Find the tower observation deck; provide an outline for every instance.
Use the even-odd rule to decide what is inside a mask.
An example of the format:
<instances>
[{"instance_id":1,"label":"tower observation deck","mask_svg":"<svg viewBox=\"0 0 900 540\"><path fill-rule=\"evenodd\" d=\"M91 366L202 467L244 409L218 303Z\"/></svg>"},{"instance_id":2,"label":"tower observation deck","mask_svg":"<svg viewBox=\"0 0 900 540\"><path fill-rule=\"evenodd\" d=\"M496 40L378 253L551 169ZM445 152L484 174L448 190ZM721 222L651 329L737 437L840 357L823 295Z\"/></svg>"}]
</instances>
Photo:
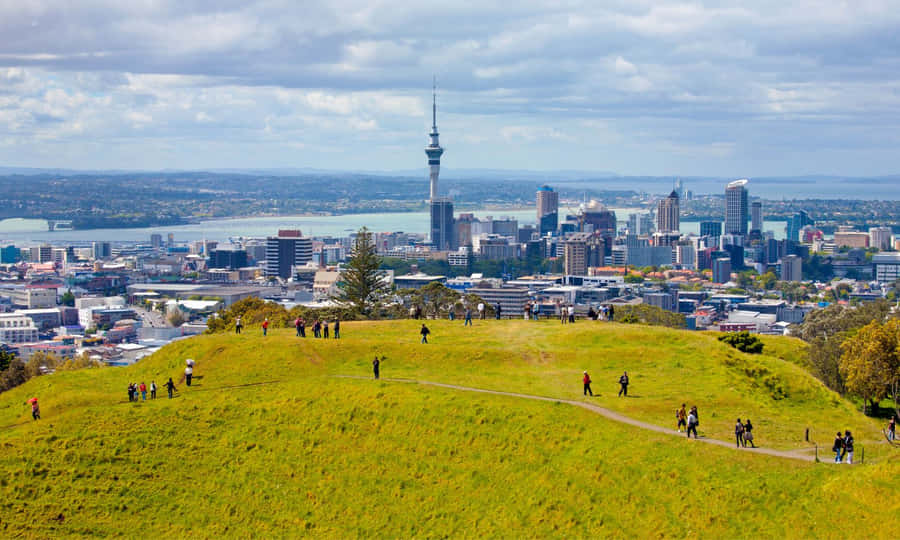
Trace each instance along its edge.
<instances>
[{"instance_id":1,"label":"tower observation deck","mask_svg":"<svg viewBox=\"0 0 900 540\"><path fill-rule=\"evenodd\" d=\"M444 151L439 142L439 133L436 124L436 83L433 87L433 104L432 108L433 116L433 122L431 131L429 135L430 139L430 144L424 149L428 159L430 183L430 200L436 200L438 197L438 180L440 169L440 159Z\"/></svg>"}]
</instances>

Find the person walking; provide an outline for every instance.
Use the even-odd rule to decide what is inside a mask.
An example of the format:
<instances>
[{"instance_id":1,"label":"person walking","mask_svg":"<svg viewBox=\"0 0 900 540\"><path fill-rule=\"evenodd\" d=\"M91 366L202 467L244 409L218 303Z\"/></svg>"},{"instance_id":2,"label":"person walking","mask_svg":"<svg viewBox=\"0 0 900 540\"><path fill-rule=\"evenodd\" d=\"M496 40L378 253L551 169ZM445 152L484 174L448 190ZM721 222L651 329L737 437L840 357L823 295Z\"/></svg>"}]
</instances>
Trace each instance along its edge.
<instances>
[{"instance_id":1,"label":"person walking","mask_svg":"<svg viewBox=\"0 0 900 540\"><path fill-rule=\"evenodd\" d=\"M31 407L32 416L35 421L40 419L40 410L38 402L38 399L35 397L29 400Z\"/></svg>"},{"instance_id":2,"label":"person walking","mask_svg":"<svg viewBox=\"0 0 900 540\"><path fill-rule=\"evenodd\" d=\"M172 399L173 395L173 392L177 390L171 377L170 377L167 383L165 383L166 389L167 387L168 395L169 399Z\"/></svg>"},{"instance_id":3,"label":"person walking","mask_svg":"<svg viewBox=\"0 0 900 540\"><path fill-rule=\"evenodd\" d=\"M480 301L477 305L477 309L479 316L480 321L485 319L485 305L481 302Z\"/></svg>"},{"instance_id":4,"label":"person walking","mask_svg":"<svg viewBox=\"0 0 900 540\"><path fill-rule=\"evenodd\" d=\"M191 365L187 365L185 369L185 381L187 386L191 386L193 374L193 368Z\"/></svg>"},{"instance_id":5,"label":"person walking","mask_svg":"<svg viewBox=\"0 0 900 540\"><path fill-rule=\"evenodd\" d=\"M841 433L837 432L834 440L833 445L832 451L835 453L835 457L834 461L836 464L841 463L842 459L843 451L843 437Z\"/></svg>"},{"instance_id":6,"label":"person walking","mask_svg":"<svg viewBox=\"0 0 900 540\"><path fill-rule=\"evenodd\" d=\"M238 316L235 321L235 333L237 334L241 334L242 327L243 327L242 323L241 318L242 317Z\"/></svg>"},{"instance_id":7,"label":"person walking","mask_svg":"<svg viewBox=\"0 0 900 540\"><path fill-rule=\"evenodd\" d=\"M677 426L677 430L679 433L682 432L682 426L686 429L687 425L686 420L687 418L686 405L682 404L680 408L676 412Z\"/></svg>"},{"instance_id":8,"label":"person walking","mask_svg":"<svg viewBox=\"0 0 900 540\"><path fill-rule=\"evenodd\" d=\"M269 322L268 318L265 318L264 322L263 320L262 326L263 336L267 336L267 330L269 326Z\"/></svg>"},{"instance_id":9,"label":"person walking","mask_svg":"<svg viewBox=\"0 0 900 540\"><path fill-rule=\"evenodd\" d=\"M294 323L296 331L296 336L300 338L300 327L301 319L299 316L295 319Z\"/></svg>"},{"instance_id":10,"label":"person walking","mask_svg":"<svg viewBox=\"0 0 900 540\"><path fill-rule=\"evenodd\" d=\"M340 321L339 319L335 319L334 323L333 332L333 338L336 339L340 339Z\"/></svg>"},{"instance_id":11,"label":"person walking","mask_svg":"<svg viewBox=\"0 0 900 540\"><path fill-rule=\"evenodd\" d=\"M622 397L623 393L626 398L627 396L629 382L629 378L626 370L623 374L619 379L620 389L618 393L618 397Z\"/></svg>"},{"instance_id":12,"label":"person walking","mask_svg":"<svg viewBox=\"0 0 900 540\"><path fill-rule=\"evenodd\" d=\"M739 448L745 445L743 438L744 431L744 427L742 421L738 418L735 425L734 430L735 435L736 439L736 446Z\"/></svg>"},{"instance_id":13,"label":"person walking","mask_svg":"<svg viewBox=\"0 0 900 540\"><path fill-rule=\"evenodd\" d=\"M744 431L743 435L744 443L745 448L748 442L752 448L756 448L753 439L753 435L752 431L753 429L753 425L748 417L744 425Z\"/></svg>"},{"instance_id":14,"label":"person walking","mask_svg":"<svg viewBox=\"0 0 900 540\"><path fill-rule=\"evenodd\" d=\"M423 344L427 344L428 342L427 337L430 333L430 331L424 323L423 323L420 331L421 337L421 343Z\"/></svg>"},{"instance_id":15,"label":"person walking","mask_svg":"<svg viewBox=\"0 0 900 540\"><path fill-rule=\"evenodd\" d=\"M151 399L156 399L157 386L155 382L156 381L151 381L150 390Z\"/></svg>"},{"instance_id":16,"label":"person walking","mask_svg":"<svg viewBox=\"0 0 900 540\"><path fill-rule=\"evenodd\" d=\"M142 381L139 386L139 390L141 394L142 400L142 401L146 401L147 397L147 388L146 384Z\"/></svg>"},{"instance_id":17,"label":"person walking","mask_svg":"<svg viewBox=\"0 0 900 540\"><path fill-rule=\"evenodd\" d=\"M887 437L889 441L893 442L896 438L896 417L892 416L889 421L887 429Z\"/></svg>"},{"instance_id":18,"label":"person walking","mask_svg":"<svg viewBox=\"0 0 900 540\"><path fill-rule=\"evenodd\" d=\"M854 439L851 434L850 430L846 430L845 435L843 439L843 450L844 452L842 457L846 458L846 464L853 464L854 443Z\"/></svg>"},{"instance_id":19,"label":"person walking","mask_svg":"<svg viewBox=\"0 0 900 540\"><path fill-rule=\"evenodd\" d=\"M471 326L472 324L472 316L471 309L467 307L465 313L464 327L465 326Z\"/></svg>"},{"instance_id":20,"label":"person walking","mask_svg":"<svg viewBox=\"0 0 900 540\"><path fill-rule=\"evenodd\" d=\"M687 438L690 438L691 433L694 432L694 438L697 439L698 438L697 431L697 427L699 424L699 420L698 416L696 412L696 407L692 407L688 415L687 420L687 433L686 431Z\"/></svg>"},{"instance_id":21,"label":"person walking","mask_svg":"<svg viewBox=\"0 0 900 540\"><path fill-rule=\"evenodd\" d=\"M329 337L329 324L327 320L326 319L323 323L322 327L323 331L323 339L328 339Z\"/></svg>"},{"instance_id":22,"label":"person walking","mask_svg":"<svg viewBox=\"0 0 900 540\"><path fill-rule=\"evenodd\" d=\"M300 317L299 322L298 329L299 335L302 339L306 337L305 331L306 323L304 319Z\"/></svg>"},{"instance_id":23,"label":"person walking","mask_svg":"<svg viewBox=\"0 0 900 540\"><path fill-rule=\"evenodd\" d=\"M502 310L501 305L498 301L495 305L495 316L496 320L500 320L501 318L501 314Z\"/></svg>"},{"instance_id":24,"label":"person walking","mask_svg":"<svg viewBox=\"0 0 900 540\"><path fill-rule=\"evenodd\" d=\"M128 388L128 401L130 402L134 401L134 397L135 389L133 383L129 383Z\"/></svg>"},{"instance_id":25,"label":"person walking","mask_svg":"<svg viewBox=\"0 0 900 540\"><path fill-rule=\"evenodd\" d=\"M380 376L380 361L377 355L375 357L372 363L373 367L374 377L374 379L378 380Z\"/></svg>"},{"instance_id":26,"label":"person walking","mask_svg":"<svg viewBox=\"0 0 900 540\"><path fill-rule=\"evenodd\" d=\"M583 391L584 395L589 395L593 398L593 394L590 386L592 381L587 371L583 371Z\"/></svg>"}]
</instances>

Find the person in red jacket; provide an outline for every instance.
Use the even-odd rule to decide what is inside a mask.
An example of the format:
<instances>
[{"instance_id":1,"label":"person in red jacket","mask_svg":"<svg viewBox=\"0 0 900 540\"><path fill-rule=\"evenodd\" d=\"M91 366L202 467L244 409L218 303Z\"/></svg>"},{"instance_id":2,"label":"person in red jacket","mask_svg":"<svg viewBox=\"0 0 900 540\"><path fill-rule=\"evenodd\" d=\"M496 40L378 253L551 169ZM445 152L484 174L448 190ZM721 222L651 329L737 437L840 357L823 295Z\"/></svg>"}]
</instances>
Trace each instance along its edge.
<instances>
[{"instance_id":1,"label":"person in red jacket","mask_svg":"<svg viewBox=\"0 0 900 540\"><path fill-rule=\"evenodd\" d=\"M584 371L583 375L584 395L588 395L593 396L592 391L590 386L591 382L591 379L587 371Z\"/></svg>"},{"instance_id":2,"label":"person in red jacket","mask_svg":"<svg viewBox=\"0 0 900 540\"><path fill-rule=\"evenodd\" d=\"M269 326L269 323L268 318L265 318L265 319L262 324L263 335L266 336L267 334L267 330Z\"/></svg>"}]
</instances>

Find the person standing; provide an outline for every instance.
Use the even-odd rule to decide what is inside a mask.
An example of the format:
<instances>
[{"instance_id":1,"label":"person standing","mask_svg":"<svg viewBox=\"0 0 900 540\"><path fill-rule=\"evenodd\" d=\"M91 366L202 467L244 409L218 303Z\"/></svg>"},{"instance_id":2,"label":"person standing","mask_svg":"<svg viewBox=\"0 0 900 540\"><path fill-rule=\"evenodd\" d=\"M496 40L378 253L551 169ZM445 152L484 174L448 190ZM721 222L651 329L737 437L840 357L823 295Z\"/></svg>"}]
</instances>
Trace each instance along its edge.
<instances>
[{"instance_id":1,"label":"person standing","mask_svg":"<svg viewBox=\"0 0 900 540\"><path fill-rule=\"evenodd\" d=\"M157 386L155 383L155 381L151 381L150 390L151 399L156 399Z\"/></svg>"},{"instance_id":2,"label":"person standing","mask_svg":"<svg viewBox=\"0 0 900 540\"><path fill-rule=\"evenodd\" d=\"M420 331L421 337L421 343L423 344L427 344L428 342L427 337L430 333L430 331L424 323L423 323Z\"/></svg>"},{"instance_id":3,"label":"person standing","mask_svg":"<svg viewBox=\"0 0 900 540\"><path fill-rule=\"evenodd\" d=\"M627 394L629 382L629 378L626 370L623 374L619 379L620 389L618 393L618 397L622 397L623 393L626 398Z\"/></svg>"},{"instance_id":4,"label":"person standing","mask_svg":"<svg viewBox=\"0 0 900 540\"><path fill-rule=\"evenodd\" d=\"M834 461L837 465L837 463L841 463L843 451L843 435L838 431L834 440L832 451L835 453L835 457Z\"/></svg>"},{"instance_id":5,"label":"person standing","mask_svg":"<svg viewBox=\"0 0 900 540\"><path fill-rule=\"evenodd\" d=\"M477 303L477 308L480 320L484 320L485 318L485 305L481 302Z\"/></svg>"},{"instance_id":6,"label":"person standing","mask_svg":"<svg viewBox=\"0 0 900 540\"><path fill-rule=\"evenodd\" d=\"M696 407L692 407L688 415L687 420L687 428L686 432L687 438L690 438L691 433L694 432L694 438L697 439L698 438L697 431L697 427L699 424L699 420L696 411Z\"/></svg>"},{"instance_id":7,"label":"person standing","mask_svg":"<svg viewBox=\"0 0 900 540\"><path fill-rule=\"evenodd\" d=\"M532 306L532 311L533 319L538 322L539 318L540 308L540 304L537 303L539 302L534 302Z\"/></svg>"},{"instance_id":8,"label":"person standing","mask_svg":"<svg viewBox=\"0 0 900 540\"><path fill-rule=\"evenodd\" d=\"M587 371L583 371L583 395L589 395L593 397L592 391L590 386L592 381Z\"/></svg>"},{"instance_id":9,"label":"person standing","mask_svg":"<svg viewBox=\"0 0 900 540\"><path fill-rule=\"evenodd\" d=\"M298 328L299 334L301 338L305 338L306 337L305 330L306 323L304 319L300 317Z\"/></svg>"},{"instance_id":10,"label":"person standing","mask_svg":"<svg viewBox=\"0 0 900 540\"><path fill-rule=\"evenodd\" d=\"M676 412L677 426L677 430L679 433L682 432L682 426L686 429L687 425L686 420L687 418L686 405L682 404L680 408Z\"/></svg>"},{"instance_id":11,"label":"person standing","mask_svg":"<svg viewBox=\"0 0 900 540\"><path fill-rule=\"evenodd\" d=\"M454 306L451 306L448 312L448 319L451 321L455 320L455 310Z\"/></svg>"},{"instance_id":12,"label":"person standing","mask_svg":"<svg viewBox=\"0 0 900 540\"><path fill-rule=\"evenodd\" d=\"M238 316L235 321L235 333L237 334L241 334L242 326L241 316Z\"/></svg>"},{"instance_id":13,"label":"person standing","mask_svg":"<svg viewBox=\"0 0 900 540\"><path fill-rule=\"evenodd\" d=\"M340 321L339 319L335 319L334 323L333 334L333 338L336 339L340 339Z\"/></svg>"},{"instance_id":14,"label":"person standing","mask_svg":"<svg viewBox=\"0 0 900 540\"><path fill-rule=\"evenodd\" d=\"M379 359L376 355L372 363L373 367L374 377L374 379L378 380L380 376L380 361Z\"/></svg>"},{"instance_id":15,"label":"person standing","mask_svg":"<svg viewBox=\"0 0 900 540\"><path fill-rule=\"evenodd\" d=\"M267 330L269 326L269 322L268 318L265 318L264 322L263 320L262 326L263 336L267 336Z\"/></svg>"},{"instance_id":16,"label":"person standing","mask_svg":"<svg viewBox=\"0 0 900 540\"><path fill-rule=\"evenodd\" d=\"M320 336L321 323L320 323L319 319L314 320L313 328L314 338L319 338Z\"/></svg>"},{"instance_id":17,"label":"person standing","mask_svg":"<svg viewBox=\"0 0 900 540\"><path fill-rule=\"evenodd\" d=\"M893 442L896 438L896 417L892 416L889 421L887 429L887 437L889 441Z\"/></svg>"},{"instance_id":18,"label":"person standing","mask_svg":"<svg viewBox=\"0 0 900 540\"><path fill-rule=\"evenodd\" d=\"M738 418L735 425L734 430L735 435L736 439L736 446L739 448L745 445L743 438L744 431L744 427L742 421Z\"/></svg>"},{"instance_id":19,"label":"person standing","mask_svg":"<svg viewBox=\"0 0 900 540\"><path fill-rule=\"evenodd\" d=\"M193 367L189 364L185 369L185 378L186 384L187 386L191 386L193 374Z\"/></svg>"},{"instance_id":20,"label":"person standing","mask_svg":"<svg viewBox=\"0 0 900 540\"><path fill-rule=\"evenodd\" d=\"M531 311L531 303L529 302L527 303L526 303L523 309L523 320L527 321L530 317Z\"/></svg>"},{"instance_id":21,"label":"person standing","mask_svg":"<svg viewBox=\"0 0 900 540\"><path fill-rule=\"evenodd\" d=\"M146 384L142 381L140 384L139 389L141 394L142 400L142 401L146 401L147 395L147 388Z\"/></svg>"},{"instance_id":22,"label":"person standing","mask_svg":"<svg viewBox=\"0 0 900 540\"><path fill-rule=\"evenodd\" d=\"M135 389L133 383L129 383L128 388L128 401L130 402L134 401L134 395Z\"/></svg>"},{"instance_id":23,"label":"person standing","mask_svg":"<svg viewBox=\"0 0 900 540\"><path fill-rule=\"evenodd\" d=\"M853 464L854 440L849 430L845 430L845 435L843 439L843 455L846 459L847 464Z\"/></svg>"},{"instance_id":24,"label":"person standing","mask_svg":"<svg viewBox=\"0 0 900 540\"><path fill-rule=\"evenodd\" d=\"M501 314L502 310L501 305L498 301L495 305L495 318L498 320L502 319L501 318Z\"/></svg>"},{"instance_id":25,"label":"person standing","mask_svg":"<svg viewBox=\"0 0 900 540\"><path fill-rule=\"evenodd\" d=\"M171 377L170 377L168 381L165 385L167 389L169 399L172 399L173 395L173 392L177 390Z\"/></svg>"},{"instance_id":26,"label":"person standing","mask_svg":"<svg viewBox=\"0 0 900 540\"><path fill-rule=\"evenodd\" d=\"M298 315L294 322L296 331L296 336L299 337L300 335L300 327L301 319Z\"/></svg>"},{"instance_id":27,"label":"person standing","mask_svg":"<svg viewBox=\"0 0 900 540\"><path fill-rule=\"evenodd\" d=\"M472 324L472 318L471 309L467 307L465 313L464 327L465 326L471 326Z\"/></svg>"},{"instance_id":28,"label":"person standing","mask_svg":"<svg viewBox=\"0 0 900 540\"><path fill-rule=\"evenodd\" d=\"M753 428L752 424L749 417L744 425L744 431L743 435L744 443L745 448L748 442L752 448L755 448L755 445L753 441L753 436L752 432Z\"/></svg>"},{"instance_id":29,"label":"person standing","mask_svg":"<svg viewBox=\"0 0 900 540\"><path fill-rule=\"evenodd\" d=\"M30 400L32 415L35 421L40 419L40 410L37 398L33 398Z\"/></svg>"},{"instance_id":30,"label":"person standing","mask_svg":"<svg viewBox=\"0 0 900 540\"><path fill-rule=\"evenodd\" d=\"M328 339L329 337L329 324L327 320L326 319L323 323L322 327L323 331L323 339Z\"/></svg>"},{"instance_id":31,"label":"person standing","mask_svg":"<svg viewBox=\"0 0 900 540\"><path fill-rule=\"evenodd\" d=\"M611 303L608 307L606 320L610 322L614 320L614 307Z\"/></svg>"},{"instance_id":32,"label":"person standing","mask_svg":"<svg viewBox=\"0 0 900 540\"><path fill-rule=\"evenodd\" d=\"M560 308L560 320L561 324L566 324L566 323L568 319L568 312L567 307L563 304Z\"/></svg>"},{"instance_id":33,"label":"person standing","mask_svg":"<svg viewBox=\"0 0 900 540\"><path fill-rule=\"evenodd\" d=\"M574 304L573 304L568 307L568 322L570 323L574 323L575 321L575 308Z\"/></svg>"}]
</instances>

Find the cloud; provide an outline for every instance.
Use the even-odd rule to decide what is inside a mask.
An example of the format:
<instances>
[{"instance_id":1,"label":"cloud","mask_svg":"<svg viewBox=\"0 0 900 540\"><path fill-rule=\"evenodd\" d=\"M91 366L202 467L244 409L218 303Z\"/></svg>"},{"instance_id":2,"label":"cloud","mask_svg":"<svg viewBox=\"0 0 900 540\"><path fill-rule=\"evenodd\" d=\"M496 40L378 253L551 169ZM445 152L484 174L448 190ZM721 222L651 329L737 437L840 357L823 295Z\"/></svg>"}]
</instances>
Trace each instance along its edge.
<instances>
[{"instance_id":1,"label":"cloud","mask_svg":"<svg viewBox=\"0 0 900 540\"><path fill-rule=\"evenodd\" d=\"M859 174L895 172L896 125L900 119L900 12L889 2L830 3L768 0L743 5L672 0L521 2L437 3L346 0L319 1L159 0L151 2L32 0L0 4L0 162L37 166L128 167L137 151L156 167L212 167L225 156L247 166L282 165L345 168L365 159L365 168L406 168L422 166L421 148L430 122L430 81L437 74L440 133L452 166L582 168L663 174L786 174L816 170ZM53 141L56 154L37 150L34 143ZM47 163L48 154L72 161ZM170 148L180 149L173 164Z\"/></svg>"}]
</instances>

